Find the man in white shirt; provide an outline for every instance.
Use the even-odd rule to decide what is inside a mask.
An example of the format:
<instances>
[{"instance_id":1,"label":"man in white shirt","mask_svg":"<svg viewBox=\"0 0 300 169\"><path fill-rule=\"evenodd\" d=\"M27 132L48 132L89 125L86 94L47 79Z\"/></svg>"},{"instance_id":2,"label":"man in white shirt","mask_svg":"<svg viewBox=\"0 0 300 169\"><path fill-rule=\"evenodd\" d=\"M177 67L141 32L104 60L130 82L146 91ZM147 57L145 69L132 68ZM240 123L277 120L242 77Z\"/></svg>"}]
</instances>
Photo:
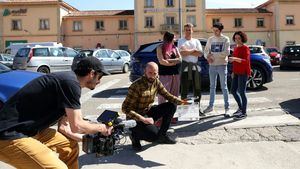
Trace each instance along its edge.
<instances>
[{"instance_id":1,"label":"man in white shirt","mask_svg":"<svg viewBox=\"0 0 300 169\"><path fill-rule=\"evenodd\" d=\"M225 112L224 116L229 117L230 115L228 114L229 110L228 90L227 83L227 72L228 56L230 53L230 42L229 38L221 33L224 28L225 27L221 24L223 23L215 23L212 28L214 35L209 38L206 45L204 52L204 56L207 60L209 64L209 68L210 88L210 99L208 107L204 110L204 113L207 113L213 111L215 96L216 92L217 76L219 76L220 80L221 87L223 95L224 101Z\"/></svg>"},{"instance_id":2,"label":"man in white shirt","mask_svg":"<svg viewBox=\"0 0 300 169\"><path fill-rule=\"evenodd\" d=\"M201 69L199 65L197 64L198 62L198 58L202 56L202 47L200 41L197 39L192 38L193 30L193 25L189 23L188 22L185 26L184 24L185 37L180 39L178 42L178 46L180 53L182 56L182 62L181 83L181 99L186 99L189 91L189 87L191 83L193 86L194 96L196 99L195 98L195 102L200 102L201 96L201 75L200 73Z\"/></svg>"}]
</instances>

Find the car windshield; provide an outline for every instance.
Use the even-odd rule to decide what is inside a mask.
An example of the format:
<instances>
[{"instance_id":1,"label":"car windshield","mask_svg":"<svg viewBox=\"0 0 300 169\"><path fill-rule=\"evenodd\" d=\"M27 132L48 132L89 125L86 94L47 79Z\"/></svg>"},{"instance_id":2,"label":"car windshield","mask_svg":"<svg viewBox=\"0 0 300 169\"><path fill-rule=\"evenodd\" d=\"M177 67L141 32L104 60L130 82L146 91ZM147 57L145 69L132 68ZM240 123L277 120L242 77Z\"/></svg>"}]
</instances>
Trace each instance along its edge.
<instances>
[{"instance_id":1,"label":"car windshield","mask_svg":"<svg viewBox=\"0 0 300 169\"><path fill-rule=\"evenodd\" d=\"M10 71L11 69L4 65L5 64L0 63L0 74L6 72Z\"/></svg>"},{"instance_id":2,"label":"car windshield","mask_svg":"<svg viewBox=\"0 0 300 169\"><path fill-rule=\"evenodd\" d=\"M27 57L29 52L30 52L30 48L22 48L20 49L19 49L15 57Z\"/></svg>"},{"instance_id":3,"label":"car windshield","mask_svg":"<svg viewBox=\"0 0 300 169\"><path fill-rule=\"evenodd\" d=\"M249 47L250 51L251 54L260 53L262 53L262 49L259 47Z\"/></svg>"},{"instance_id":4,"label":"car windshield","mask_svg":"<svg viewBox=\"0 0 300 169\"><path fill-rule=\"evenodd\" d=\"M287 46L289 47L285 47L284 52L284 53L289 54L300 54L300 46Z\"/></svg>"},{"instance_id":5,"label":"car windshield","mask_svg":"<svg viewBox=\"0 0 300 169\"><path fill-rule=\"evenodd\" d=\"M275 48L266 48L266 51L269 53L273 52L277 52L278 54L278 50Z\"/></svg>"}]
</instances>

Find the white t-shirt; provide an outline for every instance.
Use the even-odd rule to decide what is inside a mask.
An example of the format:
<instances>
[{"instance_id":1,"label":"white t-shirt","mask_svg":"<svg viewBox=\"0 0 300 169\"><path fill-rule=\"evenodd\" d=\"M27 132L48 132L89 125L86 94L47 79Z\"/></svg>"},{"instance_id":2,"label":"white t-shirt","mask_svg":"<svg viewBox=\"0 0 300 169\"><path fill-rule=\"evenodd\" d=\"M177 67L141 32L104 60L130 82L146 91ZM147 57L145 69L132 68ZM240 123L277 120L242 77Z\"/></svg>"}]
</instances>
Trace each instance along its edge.
<instances>
[{"instance_id":1,"label":"white t-shirt","mask_svg":"<svg viewBox=\"0 0 300 169\"><path fill-rule=\"evenodd\" d=\"M195 49L203 53L202 48L200 41L197 39L191 38L190 40L184 39L186 38L181 38L180 40L179 38L178 45L179 51L181 51L181 47L185 47L186 49L191 50ZM186 56L182 57L182 60L188 62L197 63L198 61L198 57L197 57L190 55L188 56ZM200 71L201 69L198 65L198 70ZM187 71L187 67L184 71L186 72ZM195 68L192 69L195 70Z\"/></svg>"}]
</instances>

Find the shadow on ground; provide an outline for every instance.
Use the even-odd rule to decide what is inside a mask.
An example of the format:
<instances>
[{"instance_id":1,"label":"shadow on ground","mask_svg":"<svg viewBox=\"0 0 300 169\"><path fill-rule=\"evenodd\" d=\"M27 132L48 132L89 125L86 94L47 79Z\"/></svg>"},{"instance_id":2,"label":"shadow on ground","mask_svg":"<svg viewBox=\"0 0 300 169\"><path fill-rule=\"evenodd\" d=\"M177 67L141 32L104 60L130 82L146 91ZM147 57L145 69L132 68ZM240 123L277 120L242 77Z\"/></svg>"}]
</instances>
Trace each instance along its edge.
<instances>
[{"instance_id":1,"label":"shadow on ground","mask_svg":"<svg viewBox=\"0 0 300 169\"><path fill-rule=\"evenodd\" d=\"M123 146L121 150L117 151L114 155L108 156L96 157L95 154L84 154L79 157L79 162L80 168L81 168L86 165L101 165L101 168L105 168L105 164L110 164L127 165L129 166L134 165L141 168L148 168L160 166L164 166L164 164L162 164L149 160L145 160L137 153L131 149L131 145L125 145L127 146ZM143 150L147 149L153 146L155 144L148 144L144 146L143 145Z\"/></svg>"},{"instance_id":2,"label":"shadow on ground","mask_svg":"<svg viewBox=\"0 0 300 169\"><path fill-rule=\"evenodd\" d=\"M298 118L300 118L300 98L296 99L293 99L289 100L279 103L279 104L283 110L284 110L288 113Z\"/></svg>"},{"instance_id":3,"label":"shadow on ground","mask_svg":"<svg viewBox=\"0 0 300 169\"><path fill-rule=\"evenodd\" d=\"M126 96L128 92L128 87L124 87L126 88L119 88L107 89L98 93L95 94L91 97L96 98L108 98L114 96L121 96L119 95L126 97Z\"/></svg>"},{"instance_id":4,"label":"shadow on ground","mask_svg":"<svg viewBox=\"0 0 300 169\"><path fill-rule=\"evenodd\" d=\"M185 127L181 127L174 129L174 133L180 137L186 137L198 135L201 132L203 132L220 126L238 121L232 118L225 118L223 114L219 114L221 115L214 115L202 117L199 121L193 121L195 122L189 121L183 122L179 122L174 126L178 125L182 125Z\"/></svg>"}]
</instances>

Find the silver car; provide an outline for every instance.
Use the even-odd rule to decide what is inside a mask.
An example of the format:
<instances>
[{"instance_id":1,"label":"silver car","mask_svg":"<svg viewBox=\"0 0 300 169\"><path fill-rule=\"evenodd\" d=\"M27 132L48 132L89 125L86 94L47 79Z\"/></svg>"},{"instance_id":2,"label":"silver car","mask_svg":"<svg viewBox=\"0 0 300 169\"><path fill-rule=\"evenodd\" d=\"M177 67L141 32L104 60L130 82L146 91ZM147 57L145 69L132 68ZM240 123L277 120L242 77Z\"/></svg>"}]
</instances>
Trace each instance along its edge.
<instances>
[{"instance_id":1,"label":"silver car","mask_svg":"<svg viewBox=\"0 0 300 169\"><path fill-rule=\"evenodd\" d=\"M126 58L121 57L119 54L114 51L110 49L98 49L92 50L89 49L85 50L81 50L79 55L75 57L72 65L73 69L77 66L76 65L82 58L92 56L97 57L102 63L104 67L107 71L112 72L120 71L124 73L127 73L129 69L129 66L130 60Z\"/></svg>"},{"instance_id":2,"label":"silver car","mask_svg":"<svg viewBox=\"0 0 300 169\"><path fill-rule=\"evenodd\" d=\"M12 68L13 60L13 55L9 54L1 53L0 56L0 62L9 67Z\"/></svg>"},{"instance_id":3,"label":"silver car","mask_svg":"<svg viewBox=\"0 0 300 169\"><path fill-rule=\"evenodd\" d=\"M78 52L71 48L62 47L48 46L39 46L37 47L27 47L19 49L13 60L13 69L18 69L29 70L38 72L47 73L58 71L70 71L73 60L73 59L77 54L78 56Z\"/></svg>"}]
</instances>

